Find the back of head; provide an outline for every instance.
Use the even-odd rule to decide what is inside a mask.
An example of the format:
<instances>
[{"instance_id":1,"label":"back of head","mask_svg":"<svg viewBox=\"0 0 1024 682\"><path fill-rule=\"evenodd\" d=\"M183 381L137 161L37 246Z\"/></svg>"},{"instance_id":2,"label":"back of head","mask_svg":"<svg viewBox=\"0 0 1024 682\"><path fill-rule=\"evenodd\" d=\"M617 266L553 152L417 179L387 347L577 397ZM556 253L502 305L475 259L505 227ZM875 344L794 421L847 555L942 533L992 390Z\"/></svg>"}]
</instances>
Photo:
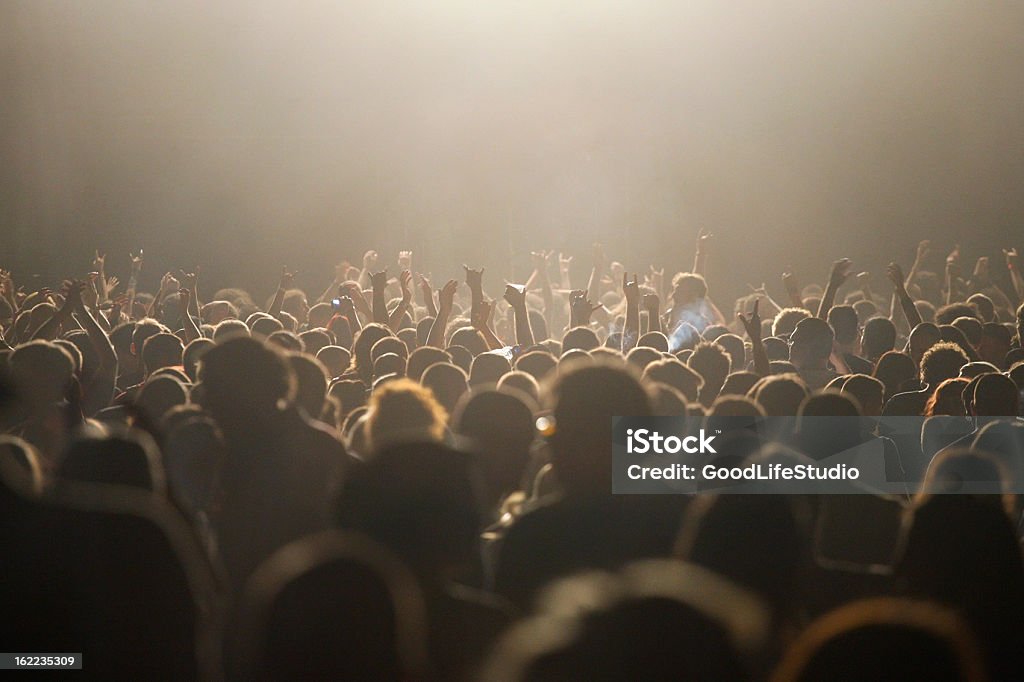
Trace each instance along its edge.
<instances>
[{"instance_id":1,"label":"back of head","mask_svg":"<svg viewBox=\"0 0 1024 682\"><path fill-rule=\"evenodd\" d=\"M879 379L862 374L854 374L844 381L841 390L854 396L861 407L863 415L872 417L880 415L885 400L885 386Z\"/></svg>"},{"instance_id":2,"label":"back of head","mask_svg":"<svg viewBox=\"0 0 1024 682\"><path fill-rule=\"evenodd\" d=\"M11 353L8 359L11 380L19 395L36 405L55 403L64 398L71 384L74 371L74 361L67 350L47 341L39 340L20 345Z\"/></svg>"},{"instance_id":3,"label":"back of head","mask_svg":"<svg viewBox=\"0 0 1024 682\"><path fill-rule=\"evenodd\" d=\"M511 364L505 356L497 352L486 352L476 356L472 363L469 378L470 385L475 387L479 386L496 384L503 375L511 370Z\"/></svg>"},{"instance_id":4,"label":"back of head","mask_svg":"<svg viewBox=\"0 0 1024 682\"><path fill-rule=\"evenodd\" d=\"M942 342L933 345L922 357L920 372L921 376L921 381L928 386L936 386L946 379L958 377L961 367L969 362L968 356L958 345L948 342Z\"/></svg>"},{"instance_id":5,"label":"back of head","mask_svg":"<svg viewBox=\"0 0 1024 682\"><path fill-rule=\"evenodd\" d=\"M173 377L165 375L157 375L149 378L143 385L136 396L135 403L146 419L149 427L157 427L166 413L176 406L186 404L188 400L188 391L181 381Z\"/></svg>"},{"instance_id":6,"label":"back of head","mask_svg":"<svg viewBox=\"0 0 1024 682\"><path fill-rule=\"evenodd\" d=\"M368 403L367 422L367 436L369 449L377 451L391 444L409 442L439 442L443 436L447 414L430 390L409 379L399 378L375 388Z\"/></svg>"},{"instance_id":7,"label":"back of head","mask_svg":"<svg viewBox=\"0 0 1024 682\"><path fill-rule=\"evenodd\" d=\"M1010 417L1018 417L1019 409L1019 392L1013 381L1004 374L994 373L988 373L978 378L974 392L973 411L976 416L993 417L1001 416Z\"/></svg>"},{"instance_id":8,"label":"back of head","mask_svg":"<svg viewBox=\"0 0 1024 682\"><path fill-rule=\"evenodd\" d=\"M827 682L848 677L855 670L857 679L879 681L928 680L938 682L981 682L986 679L984 662L977 643L968 626L953 612L936 604L901 599L879 598L850 603L818 619L792 644L772 678L778 682Z\"/></svg>"},{"instance_id":9,"label":"back of head","mask_svg":"<svg viewBox=\"0 0 1024 682\"><path fill-rule=\"evenodd\" d=\"M848 305L839 305L831 308L828 312L827 320L834 331L836 341L842 345L849 345L856 341L859 328L859 324L857 312L853 307Z\"/></svg>"},{"instance_id":10,"label":"back of head","mask_svg":"<svg viewBox=\"0 0 1024 682\"><path fill-rule=\"evenodd\" d=\"M424 372L421 381L423 387L428 388L448 414L452 414L459 400L470 389L466 374L462 369L449 362L440 362L432 365Z\"/></svg>"},{"instance_id":11,"label":"back of head","mask_svg":"<svg viewBox=\"0 0 1024 682\"><path fill-rule=\"evenodd\" d=\"M810 317L810 313L806 309L802 308L791 307L781 310L777 313L772 326L772 336L777 337L791 335L798 323L802 320Z\"/></svg>"},{"instance_id":12,"label":"back of head","mask_svg":"<svg viewBox=\"0 0 1024 682\"><path fill-rule=\"evenodd\" d=\"M896 331L895 326L888 318L876 317L871 319L864 325L863 338L863 348L865 356L870 360L876 359L884 353L893 349L896 341Z\"/></svg>"},{"instance_id":13,"label":"back of head","mask_svg":"<svg viewBox=\"0 0 1024 682\"><path fill-rule=\"evenodd\" d=\"M792 373L771 375L762 379L750 389L751 396L762 408L767 416L786 416L795 417L801 405L808 395L808 388L798 374Z\"/></svg>"},{"instance_id":14,"label":"back of head","mask_svg":"<svg viewBox=\"0 0 1024 682\"><path fill-rule=\"evenodd\" d=\"M556 368L557 362L551 354L543 351L528 351L517 358L515 364L515 369L530 374L539 382L543 381L549 372Z\"/></svg>"},{"instance_id":15,"label":"back of head","mask_svg":"<svg viewBox=\"0 0 1024 682\"><path fill-rule=\"evenodd\" d=\"M331 344L331 337L322 329L311 329L302 332L299 336L303 343L304 348L307 353L315 356L322 348Z\"/></svg>"},{"instance_id":16,"label":"back of head","mask_svg":"<svg viewBox=\"0 0 1024 682\"><path fill-rule=\"evenodd\" d=\"M180 339L172 333L160 332L147 338L142 349L142 363L148 375L161 368L181 365L184 347Z\"/></svg>"},{"instance_id":17,"label":"back of head","mask_svg":"<svg viewBox=\"0 0 1024 682\"><path fill-rule=\"evenodd\" d=\"M442 444L419 441L388 445L378 450L369 461L354 468L344 483L338 499L337 520L339 527L364 533L395 552L425 579L432 580L466 568L475 561L482 518L478 504L478 494L469 456Z\"/></svg>"},{"instance_id":18,"label":"back of head","mask_svg":"<svg viewBox=\"0 0 1024 682\"><path fill-rule=\"evenodd\" d=\"M336 345L326 345L316 353L316 357L326 368L330 377L339 377L348 369L351 359L350 353L346 348Z\"/></svg>"},{"instance_id":19,"label":"back of head","mask_svg":"<svg viewBox=\"0 0 1024 682\"><path fill-rule=\"evenodd\" d=\"M261 565L247 585L240 610L241 676L249 680L276 680L291 677L300 670L319 679L383 680L421 680L427 678L426 607L414 576L385 548L355 533L330 533L310 536L282 548Z\"/></svg>"},{"instance_id":20,"label":"back of head","mask_svg":"<svg viewBox=\"0 0 1024 682\"><path fill-rule=\"evenodd\" d=\"M451 356L445 351L441 349L429 346L421 346L410 354L407 363L406 374L411 380L419 381L426 369L433 364L441 362L451 362Z\"/></svg>"},{"instance_id":21,"label":"back of head","mask_svg":"<svg viewBox=\"0 0 1024 682\"><path fill-rule=\"evenodd\" d=\"M885 387L887 398L902 391L904 384L917 378L918 370L912 357L899 351L888 351L879 358L875 366L873 376L881 381Z\"/></svg>"},{"instance_id":22,"label":"back of head","mask_svg":"<svg viewBox=\"0 0 1024 682\"><path fill-rule=\"evenodd\" d=\"M805 530L799 522L790 497L770 495L727 495L702 495L689 506L676 548L677 555L686 560L705 567L755 592L779 614L795 615L796 604L794 599L800 578L800 568L806 560Z\"/></svg>"},{"instance_id":23,"label":"back of head","mask_svg":"<svg viewBox=\"0 0 1024 682\"><path fill-rule=\"evenodd\" d=\"M562 348L563 352L573 349L581 349L586 351L590 351L600 346L600 342L595 332L588 328L580 326L568 330L563 337L562 342Z\"/></svg>"},{"instance_id":24,"label":"back of head","mask_svg":"<svg viewBox=\"0 0 1024 682\"><path fill-rule=\"evenodd\" d=\"M702 342L697 345L687 361L687 366L701 375L703 379L702 391L711 391L716 395L723 384L731 368L731 361L729 356L722 347L712 342Z\"/></svg>"},{"instance_id":25,"label":"back of head","mask_svg":"<svg viewBox=\"0 0 1024 682\"><path fill-rule=\"evenodd\" d=\"M576 680L615 680L638 679L665 680L747 680L744 657L759 645L766 619L762 605L750 593L698 566L666 561L650 561L629 565L621 574L585 573L557 582L548 589L537 615L520 623L505 634L481 678L498 682Z\"/></svg>"},{"instance_id":26,"label":"back of head","mask_svg":"<svg viewBox=\"0 0 1024 682\"><path fill-rule=\"evenodd\" d=\"M827 322L818 318L808 317L799 322L794 329L790 337L791 345L790 353L792 362L799 368L810 363L820 363L827 359L831 352L834 339L833 331Z\"/></svg>"},{"instance_id":27,"label":"back of head","mask_svg":"<svg viewBox=\"0 0 1024 682\"><path fill-rule=\"evenodd\" d=\"M223 427L230 429L237 427L242 429L259 428L261 419L278 411L280 401L292 399L294 392L295 375L279 351L249 337L236 337L219 344L204 355L199 366L203 387L201 403Z\"/></svg>"},{"instance_id":28,"label":"back of head","mask_svg":"<svg viewBox=\"0 0 1024 682\"><path fill-rule=\"evenodd\" d=\"M647 347L652 348L662 353L667 353L669 350L669 343L666 335L659 331L652 331L641 335L637 342L637 347Z\"/></svg>"},{"instance_id":29,"label":"back of head","mask_svg":"<svg viewBox=\"0 0 1024 682\"><path fill-rule=\"evenodd\" d=\"M328 385L328 378L326 369L322 363L316 359L304 354L292 353L287 356L287 360L296 378L296 389L295 400L297 405L302 408L310 418L318 419L323 411Z\"/></svg>"},{"instance_id":30,"label":"back of head","mask_svg":"<svg viewBox=\"0 0 1024 682\"><path fill-rule=\"evenodd\" d=\"M678 360L667 358L650 363L644 368L643 377L646 380L664 383L674 388L683 394L689 402L695 402L699 397L699 392L704 382L703 377L695 371Z\"/></svg>"},{"instance_id":31,"label":"back of head","mask_svg":"<svg viewBox=\"0 0 1024 682\"><path fill-rule=\"evenodd\" d=\"M574 367L560 375L552 388L551 395L554 405L555 432L551 437L554 469L562 485L570 491L608 493L611 489L611 418L618 416L649 416L652 412L650 399L634 372L623 366L612 366L604 364L588 364Z\"/></svg>"},{"instance_id":32,"label":"back of head","mask_svg":"<svg viewBox=\"0 0 1024 682\"><path fill-rule=\"evenodd\" d=\"M82 436L71 443L58 468L58 477L65 480L128 486L156 492L163 492L165 483L156 446L144 433L127 432L105 437Z\"/></svg>"}]
</instances>

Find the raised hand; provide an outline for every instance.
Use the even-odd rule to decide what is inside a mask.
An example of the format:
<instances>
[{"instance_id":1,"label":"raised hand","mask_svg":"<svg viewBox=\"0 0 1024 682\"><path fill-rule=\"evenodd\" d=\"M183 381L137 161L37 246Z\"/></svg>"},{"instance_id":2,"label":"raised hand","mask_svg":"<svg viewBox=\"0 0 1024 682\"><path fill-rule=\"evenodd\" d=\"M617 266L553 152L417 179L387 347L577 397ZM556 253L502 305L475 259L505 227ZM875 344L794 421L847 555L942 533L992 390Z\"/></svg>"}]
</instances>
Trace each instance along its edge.
<instances>
[{"instance_id":1,"label":"raised hand","mask_svg":"<svg viewBox=\"0 0 1024 682\"><path fill-rule=\"evenodd\" d=\"M1002 249L1006 260L1006 265L1009 270L1015 270L1018 266L1018 251L1014 248L1009 249Z\"/></svg>"},{"instance_id":2,"label":"raised hand","mask_svg":"<svg viewBox=\"0 0 1024 682\"><path fill-rule=\"evenodd\" d=\"M947 266L951 264L955 264L959 263L960 257L960 245L956 244L946 259Z\"/></svg>"},{"instance_id":3,"label":"raised hand","mask_svg":"<svg viewBox=\"0 0 1024 682\"><path fill-rule=\"evenodd\" d=\"M175 290L180 289L180 282L168 271L162 278L161 280L159 293L165 296Z\"/></svg>"},{"instance_id":4,"label":"raised hand","mask_svg":"<svg viewBox=\"0 0 1024 682\"><path fill-rule=\"evenodd\" d=\"M85 306L83 296L88 287L86 281L76 280L66 280L61 289L61 293L64 297L64 301L61 307L62 311L67 313L84 310Z\"/></svg>"},{"instance_id":5,"label":"raised hand","mask_svg":"<svg viewBox=\"0 0 1024 682\"><path fill-rule=\"evenodd\" d=\"M405 306L412 300L411 282L413 277L411 271L407 270L403 270L400 275L399 282L402 294L402 301Z\"/></svg>"},{"instance_id":6,"label":"raised hand","mask_svg":"<svg viewBox=\"0 0 1024 682\"><path fill-rule=\"evenodd\" d=\"M182 287L190 290L194 290L197 284L200 270L199 266L196 266L193 272L187 272L183 270L179 270L180 280L182 284Z\"/></svg>"},{"instance_id":7,"label":"raised hand","mask_svg":"<svg viewBox=\"0 0 1024 682\"><path fill-rule=\"evenodd\" d=\"M105 265L105 254L101 253L96 249L94 258L92 262L92 267L99 272L103 273Z\"/></svg>"},{"instance_id":8,"label":"raised hand","mask_svg":"<svg viewBox=\"0 0 1024 682\"><path fill-rule=\"evenodd\" d=\"M624 272L622 278L622 286L627 305L639 303L639 287L636 274L635 272L632 281L628 277L628 273Z\"/></svg>"},{"instance_id":9,"label":"raised hand","mask_svg":"<svg viewBox=\"0 0 1024 682\"><path fill-rule=\"evenodd\" d=\"M387 274L387 269L372 273L370 278L371 282L371 288L375 291L383 291L387 286L388 281Z\"/></svg>"},{"instance_id":10,"label":"raised hand","mask_svg":"<svg viewBox=\"0 0 1024 682\"><path fill-rule=\"evenodd\" d=\"M191 296L191 290L184 286L178 289L179 297L179 303L182 315L186 315L188 310Z\"/></svg>"},{"instance_id":11,"label":"raised hand","mask_svg":"<svg viewBox=\"0 0 1024 682\"><path fill-rule=\"evenodd\" d=\"M988 279L989 273L989 258L986 256L982 256L977 259L974 271L974 276L976 279L984 281Z\"/></svg>"},{"instance_id":12,"label":"raised hand","mask_svg":"<svg viewBox=\"0 0 1024 682\"><path fill-rule=\"evenodd\" d=\"M568 273L570 267L573 260L573 256L566 257L559 251L558 257L558 261L559 269L560 273Z\"/></svg>"},{"instance_id":13,"label":"raised hand","mask_svg":"<svg viewBox=\"0 0 1024 682\"><path fill-rule=\"evenodd\" d=\"M287 290L293 287L293 283L296 272L290 272L285 265L282 269L279 284L279 289L283 290Z\"/></svg>"},{"instance_id":14,"label":"raised hand","mask_svg":"<svg viewBox=\"0 0 1024 682\"><path fill-rule=\"evenodd\" d=\"M367 316L372 314L369 305L364 296L362 291L356 283L349 283L342 285L342 289L360 312Z\"/></svg>"},{"instance_id":15,"label":"raised hand","mask_svg":"<svg viewBox=\"0 0 1024 682\"><path fill-rule=\"evenodd\" d=\"M587 297L587 292L583 290L575 290L570 293L570 314L571 320L570 324L572 327L589 325L591 316L593 312L602 307L601 304L593 304Z\"/></svg>"},{"instance_id":16,"label":"raised hand","mask_svg":"<svg viewBox=\"0 0 1024 682\"><path fill-rule=\"evenodd\" d=\"M642 300L642 305L644 309L656 315L660 312L660 297L656 294L650 293L648 294L644 294Z\"/></svg>"},{"instance_id":17,"label":"raised hand","mask_svg":"<svg viewBox=\"0 0 1024 682\"><path fill-rule=\"evenodd\" d=\"M700 228L696 244L697 254L706 254L711 243L713 241L714 235L706 230L705 228Z\"/></svg>"},{"instance_id":18,"label":"raised hand","mask_svg":"<svg viewBox=\"0 0 1024 682\"><path fill-rule=\"evenodd\" d=\"M889 279L893 284L897 292L905 289L905 278L901 266L893 261L887 268L887 275Z\"/></svg>"},{"instance_id":19,"label":"raised hand","mask_svg":"<svg viewBox=\"0 0 1024 682\"><path fill-rule=\"evenodd\" d=\"M404 250L399 252L398 257L398 263L400 270L411 270L413 252L410 250Z\"/></svg>"},{"instance_id":20,"label":"raised hand","mask_svg":"<svg viewBox=\"0 0 1024 682\"><path fill-rule=\"evenodd\" d=\"M376 251L370 250L365 253L363 257L363 270L369 271L375 267L378 261L378 255Z\"/></svg>"},{"instance_id":21,"label":"raised hand","mask_svg":"<svg viewBox=\"0 0 1024 682\"><path fill-rule=\"evenodd\" d=\"M593 246L592 255L593 267L597 272L602 273L607 269L608 261L602 244L598 243L594 243Z\"/></svg>"},{"instance_id":22,"label":"raised hand","mask_svg":"<svg viewBox=\"0 0 1024 682\"><path fill-rule=\"evenodd\" d=\"M495 305L495 301L484 299L472 310L471 317L471 324L475 329L482 330L488 327Z\"/></svg>"},{"instance_id":23,"label":"raised hand","mask_svg":"<svg viewBox=\"0 0 1024 682\"><path fill-rule=\"evenodd\" d=\"M931 243L928 239L920 241L917 247L916 255L916 259L919 263L923 261L927 255L930 250Z\"/></svg>"},{"instance_id":24,"label":"raised hand","mask_svg":"<svg viewBox=\"0 0 1024 682\"><path fill-rule=\"evenodd\" d=\"M454 304L454 299L458 286L457 280L451 279L439 291L438 295L439 301L439 311L444 311L446 315L452 311Z\"/></svg>"},{"instance_id":25,"label":"raised hand","mask_svg":"<svg viewBox=\"0 0 1024 682\"><path fill-rule=\"evenodd\" d=\"M852 263L849 258L843 258L833 262L829 277L829 285L836 288L842 285L848 278L850 274Z\"/></svg>"},{"instance_id":26,"label":"raised hand","mask_svg":"<svg viewBox=\"0 0 1024 682\"><path fill-rule=\"evenodd\" d=\"M355 318L356 311L353 299L349 296L345 295L338 296L338 307L337 312L350 320Z\"/></svg>"},{"instance_id":27,"label":"raised hand","mask_svg":"<svg viewBox=\"0 0 1024 682\"><path fill-rule=\"evenodd\" d=\"M760 340L761 336L761 327L762 323L759 308L760 298L756 298L754 304L753 309L749 317L739 312L736 316L743 326L748 336L752 340Z\"/></svg>"},{"instance_id":28,"label":"raised hand","mask_svg":"<svg viewBox=\"0 0 1024 682\"><path fill-rule=\"evenodd\" d=\"M137 273L141 270L144 256L143 249L140 248L137 255L129 251L129 255L131 262L131 269L133 273Z\"/></svg>"},{"instance_id":29,"label":"raised hand","mask_svg":"<svg viewBox=\"0 0 1024 682\"><path fill-rule=\"evenodd\" d=\"M107 279L107 295L109 296L112 292L116 290L120 283L120 279L115 276L112 276Z\"/></svg>"},{"instance_id":30,"label":"raised hand","mask_svg":"<svg viewBox=\"0 0 1024 682\"><path fill-rule=\"evenodd\" d=\"M526 305L526 300L525 287L515 285L511 284L507 284L504 293L503 298L514 309L525 309Z\"/></svg>"},{"instance_id":31,"label":"raised hand","mask_svg":"<svg viewBox=\"0 0 1024 682\"><path fill-rule=\"evenodd\" d=\"M477 269L473 269L464 264L463 267L465 275L465 282L472 292L482 291L482 276L484 272L484 268Z\"/></svg>"}]
</instances>

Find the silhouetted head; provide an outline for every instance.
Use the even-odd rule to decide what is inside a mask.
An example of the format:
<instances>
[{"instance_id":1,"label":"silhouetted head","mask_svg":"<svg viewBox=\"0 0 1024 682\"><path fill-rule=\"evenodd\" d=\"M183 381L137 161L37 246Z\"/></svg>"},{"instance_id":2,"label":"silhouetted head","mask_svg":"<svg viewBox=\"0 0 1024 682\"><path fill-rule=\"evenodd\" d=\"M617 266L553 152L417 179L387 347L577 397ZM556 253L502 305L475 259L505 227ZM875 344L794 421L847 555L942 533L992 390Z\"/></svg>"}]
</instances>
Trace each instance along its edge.
<instances>
[{"instance_id":1,"label":"silhouetted head","mask_svg":"<svg viewBox=\"0 0 1024 682\"><path fill-rule=\"evenodd\" d=\"M550 438L552 449L552 462L559 480L567 492L585 494L608 494L611 489L611 419L616 416L649 416L652 410L649 397L641 385L637 375L626 367L601 364L591 364L571 368L560 375L552 387L550 396L554 408L555 432Z\"/></svg>"},{"instance_id":2,"label":"silhouetted head","mask_svg":"<svg viewBox=\"0 0 1024 682\"><path fill-rule=\"evenodd\" d=\"M203 386L201 403L230 437L254 431L258 432L270 425L268 421L293 400L295 392L295 375L280 352L270 346L248 337L236 337L219 344L204 355L200 363L200 376Z\"/></svg>"},{"instance_id":3,"label":"silhouetted head","mask_svg":"<svg viewBox=\"0 0 1024 682\"><path fill-rule=\"evenodd\" d=\"M932 603L902 599L878 598L847 604L823 616L809 626L790 647L772 678L778 682L828 682L849 677L855 670L857 679L892 682L914 679L941 682L983 682L987 677L980 648L969 628L953 611Z\"/></svg>"},{"instance_id":4,"label":"silhouetted head","mask_svg":"<svg viewBox=\"0 0 1024 682\"><path fill-rule=\"evenodd\" d=\"M448 415L430 390L409 379L397 378L375 388L372 393L368 405L366 432L368 448L375 452L390 445L411 442L438 442L442 439Z\"/></svg>"},{"instance_id":5,"label":"silhouetted head","mask_svg":"<svg viewBox=\"0 0 1024 682\"><path fill-rule=\"evenodd\" d=\"M470 389L466 373L460 368L449 362L440 362L432 365L426 370L421 378L421 382L424 387L429 389L437 400L449 415L453 413L459 400Z\"/></svg>"},{"instance_id":6,"label":"silhouetted head","mask_svg":"<svg viewBox=\"0 0 1024 682\"><path fill-rule=\"evenodd\" d=\"M128 486L160 493L167 491L158 448L148 435L139 431L122 431L108 436L85 435L72 441L59 464L57 474L59 478L64 480Z\"/></svg>"}]
</instances>

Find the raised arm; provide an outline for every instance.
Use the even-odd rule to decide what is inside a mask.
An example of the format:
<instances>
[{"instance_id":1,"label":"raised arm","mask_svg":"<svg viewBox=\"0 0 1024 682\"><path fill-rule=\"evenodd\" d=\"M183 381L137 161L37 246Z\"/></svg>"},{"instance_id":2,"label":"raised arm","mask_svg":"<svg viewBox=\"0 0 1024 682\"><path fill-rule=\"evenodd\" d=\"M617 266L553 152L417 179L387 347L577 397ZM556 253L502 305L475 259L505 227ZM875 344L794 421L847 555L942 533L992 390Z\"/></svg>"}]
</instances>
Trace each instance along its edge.
<instances>
[{"instance_id":1,"label":"raised arm","mask_svg":"<svg viewBox=\"0 0 1024 682\"><path fill-rule=\"evenodd\" d=\"M697 237L693 273L705 276L707 256L710 242L713 238L712 234L701 228Z\"/></svg>"},{"instance_id":2,"label":"raised arm","mask_svg":"<svg viewBox=\"0 0 1024 682\"><path fill-rule=\"evenodd\" d=\"M624 354L636 345L639 335L639 311L640 301L639 286L634 272L633 280L628 279L628 273L623 273L622 286L626 302L626 312L624 329L621 338L621 349Z\"/></svg>"},{"instance_id":3,"label":"raised arm","mask_svg":"<svg viewBox=\"0 0 1024 682\"><path fill-rule=\"evenodd\" d=\"M295 273L289 272L286 266L282 268L278 287L270 307L267 312L275 318L279 316L281 311L286 291L292 287Z\"/></svg>"},{"instance_id":4,"label":"raised arm","mask_svg":"<svg viewBox=\"0 0 1024 682\"><path fill-rule=\"evenodd\" d=\"M439 292L438 297L439 304L437 313L429 331L426 345L443 349L445 340L445 333L448 321L453 309L454 297L458 287L458 282L450 279Z\"/></svg>"},{"instance_id":5,"label":"raised arm","mask_svg":"<svg viewBox=\"0 0 1024 682\"><path fill-rule=\"evenodd\" d=\"M128 315L129 319L134 319L135 314L134 309L134 305L138 282L143 263L143 251L141 247L137 255L129 252L131 263L131 269L129 279L126 288Z\"/></svg>"},{"instance_id":6,"label":"raised arm","mask_svg":"<svg viewBox=\"0 0 1024 682\"><path fill-rule=\"evenodd\" d=\"M87 385L83 387L83 412L88 416L107 406L112 399L116 383L118 364L116 352L108 337L91 312L84 304L79 295L74 310L74 315L85 331L99 361L96 373Z\"/></svg>"},{"instance_id":7,"label":"raised arm","mask_svg":"<svg viewBox=\"0 0 1024 682\"><path fill-rule=\"evenodd\" d=\"M200 337L201 334L192 316L191 309L191 304L192 294L190 288L182 287L179 292L180 315L184 332L186 344Z\"/></svg>"},{"instance_id":8,"label":"raised arm","mask_svg":"<svg viewBox=\"0 0 1024 682\"><path fill-rule=\"evenodd\" d=\"M585 290L575 290L570 293L570 328L581 326L589 326L591 315L603 305L599 304L594 304L588 299Z\"/></svg>"},{"instance_id":9,"label":"raised arm","mask_svg":"<svg viewBox=\"0 0 1024 682\"><path fill-rule=\"evenodd\" d=\"M816 315L819 319L826 319L829 311L832 308L834 300L838 290L850 275L851 262L847 257L834 262L831 268L827 285L820 302Z\"/></svg>"},{"instance_id":10,"label":"raised arm","mask_svg":"<svg viewBox=\"0 0 1024 682\"><path fill-rule=\"evenodd\" d=\"M922 240L918 244L914 262L904 281L904 286L909 287L915 278L930 250L930 240Z\"/></svg>"},{"instance_id":11,"label":"raised arm","mask_svg":"<svg viewBox=\"0 0 1024 682\"><path fill-rule=\"evenodd\" d=\"M411 283L412 279L412 273L408 270L403 270L399 278L402 295L400 303L389 316L388 321L388 325L391 330L396 333L400 328L403 317L405 313L410 307L412 299Z\"/></svg>"},{"instance_id":12,"label":"raised arm","mask_svg":"<svg viewBox=\"0 0 1024 682\"><path fill-rule=\"evenodd\" d=\"M910 330L913 330L916 326L922 322L921 316L907 290L906 285L907 278L904 277L901 267L896 263L890 263L887 270L888 276L894 287L894 295L898 302L906 318Z\"/></svg>"},{"instance_id":13,"label":"raised arm","mask_svg":"<svg viewBox=\"0 0 1024 682\"><path fill-rule=\"evenodd\" d=\"M181 284L183 288L189 291L189 313L196 318L200 320L200 311L202 304L199 298L198 284L200 271L200 267L196 266L192 272L186 272L183 270L179 272Z\"/></svg>"},{"instance_id":14,"label":"raised arm","mask_svg":"<svg viewBox=\"0 0 1024 682\"><path fill-rule=\"evenodd\" d=\"M427 310L428 314L432 317L437 317L438 310L434 300L434 296L429 279L424 274L418 274L418 283L423 303Z\"/></svg>"},{"instance_id":15,"label":"raised arm","mask_svg":"<svg viewBox=\"0 0 1024 682\"><path fill-rule=\"evenodd\" d=\"M561 289L571 290L570 269L573 258L573 256L566 257L559 251L558 256L559 273L560 277L559 285Z\"/></svg>"},{"instance_id":16,"label":"raised arm","mask_svg":"<svg viewBox=\"0 0 1024 682\"><path fill-rule=\"evenodd\" d=\"M596 242L593 247L593 264L587 290L587 298L592 301L600 301L600 283L606 272L608 265L606 256L602 245Z\"/></svg>"},{"instance_id":17,"label":"raised arm","mask_svg":"<svg viewBox=\"0 0 1024 682\"><path fill-rule=\"evenodd\" d=\"M363 255L362 267L357 281L362 288L367 288L370 284L371 270L375 269L378 261L378 255L376 251L370 250Z\"/></svg>"},{"instance_id":18,"label":"raised arm","mask_svg":"<svg viewBox=\"0 0 1024 682\"><path fill-rule=\"evenodd\" d=\"M386 305L385 293L388 281L386 269L378 272L372 273L370 278L372 291L371 301L373 320L374 322L387 325L389 321Z\"/></svg>"},{"instance_id":19,"label":"raised arm","mask_svg":"<svg viewBox=\"0 0 1024 682\"><path fill-rule=\"evenodd\" d=\"M648 327L649 331L662 332L660 314L660 297L656 294L645 294L642 300L644 309L648 312Z\"/></svg>"},{"instance_id":20,"label":"raised arm","mask_svg":"<svg viewBox=\"0 0 1024 682\"><path fill-rule=\"evenodd\" d=\"M1006 263L1010 276L1013 289L1016 295L1016 299L1015 303L1019 303L1024 297L1024 279L1019 270L1018 254L1015 248L1004 249L1004 254L1006 259Z\"/></svg>"},{"instance_id":21,"label":"raised arm","mask_svg":"<svg viewBox=\"0 0 1024 682\"><path fill-rule=\"evenodd\" d=\"M516 343L524 348L530 347L535 344L526 303L525 287L508 284L505 289L504 298L509 304L513 312L516 336Z\"/></svg>"},{"instance_id":22,"label":"raised arm","mask_svg":"<svg viewBox=\"0 0 1024 682\"><path fill-rule=\"evenodd\" d=\"M958 299L956 292L961 271L959 262L960 256L960 248L957 244L951 253L947 256L945 273L946 295L945 303L948 305Z\"/></svg>"},{"instance_id":23,"label":"raised arm","mask_svg":"<svg viewBox=\"0 0 1024 682\"><path fill-rule=\"evenodd\" d=\"M471 317L472 326L482 334L484 338L489 350L495 350L503 347L503 344L491 327L490 322L494 307L494 301L490 301L484 300L472 310Z\"/></svg>"},{"instance_id":24,"label":"raised arm","mask_svg":"<svg viewBox=\"0 0 1024 682\"><path fill-rule=\"evenodd\" d=\"M781 277L790 305L797 308L804 308L803 301L800 292L800 288L795 275L790 268L782 273Z\"/></svg>"},{"instance_id":25,"label":"raised arm","mask_svg":"<svg viewBox=\"0 0 1024 682\"><path fill-rule=\"evenodd\" d=\"M762 323L759 311L760 298L755 300L753 309L749 317L739 312L737 316L751 342L754 371L761 376L768 376L770 372L770 363L761 337Z\"/></svg>"}]
</instances>

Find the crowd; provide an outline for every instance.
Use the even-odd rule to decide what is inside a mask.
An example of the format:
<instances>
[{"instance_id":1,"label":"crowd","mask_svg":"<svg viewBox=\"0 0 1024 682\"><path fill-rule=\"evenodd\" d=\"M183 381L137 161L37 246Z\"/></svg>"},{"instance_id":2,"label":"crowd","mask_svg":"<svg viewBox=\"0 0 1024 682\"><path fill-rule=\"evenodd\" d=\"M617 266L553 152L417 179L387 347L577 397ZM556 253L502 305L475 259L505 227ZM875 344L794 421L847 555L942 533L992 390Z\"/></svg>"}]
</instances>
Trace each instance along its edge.
<instances>
[{"instance_id":1,"label":"crowd","mask_svg":"<svg viewBox=\"0 0 1024 682\"><path fill-rule=\"evenodd\" d=\"M790 272L781 276L786 297L774 301L763 284L728 307L715 302L713 237L701 231L690 271L629 271L595 244L592 254L535 253L529 281L496 288L471 266L447 282L430 282L410 251L387 263L372 250L358 264L340 263L322 293L298 290L287 268L267 301L239 289L202 292L200 271L163 275L154 294L139 289L144 254L133 254L118 280L98 252L91 269L47 290L28 291L0 270L0 525L3 541L0 607L6 651L82 651L85 675L108 679L594 680L599 679L762 680L1024 680L1024 571L1021 552L1024 355L1024 284L1014 249L1004 252L1008 279L985 257L966 270L958 246L944 259L924 240L908 272L890 264L885 287L838 259L820 284L801 286ZM841 436L801 430L802 419L847 416L869 432L872 416L924 416L919 435L887 439L886 473L906 483L906 495L611 495L611 417L622 416L792 416L793 431L761 438L750 457L803 457L813 442ZM987 494L935 494L935 486L967 469L999 485ZM569 276L590 256L587 282Z\"/></svg>"}]
</instances>

